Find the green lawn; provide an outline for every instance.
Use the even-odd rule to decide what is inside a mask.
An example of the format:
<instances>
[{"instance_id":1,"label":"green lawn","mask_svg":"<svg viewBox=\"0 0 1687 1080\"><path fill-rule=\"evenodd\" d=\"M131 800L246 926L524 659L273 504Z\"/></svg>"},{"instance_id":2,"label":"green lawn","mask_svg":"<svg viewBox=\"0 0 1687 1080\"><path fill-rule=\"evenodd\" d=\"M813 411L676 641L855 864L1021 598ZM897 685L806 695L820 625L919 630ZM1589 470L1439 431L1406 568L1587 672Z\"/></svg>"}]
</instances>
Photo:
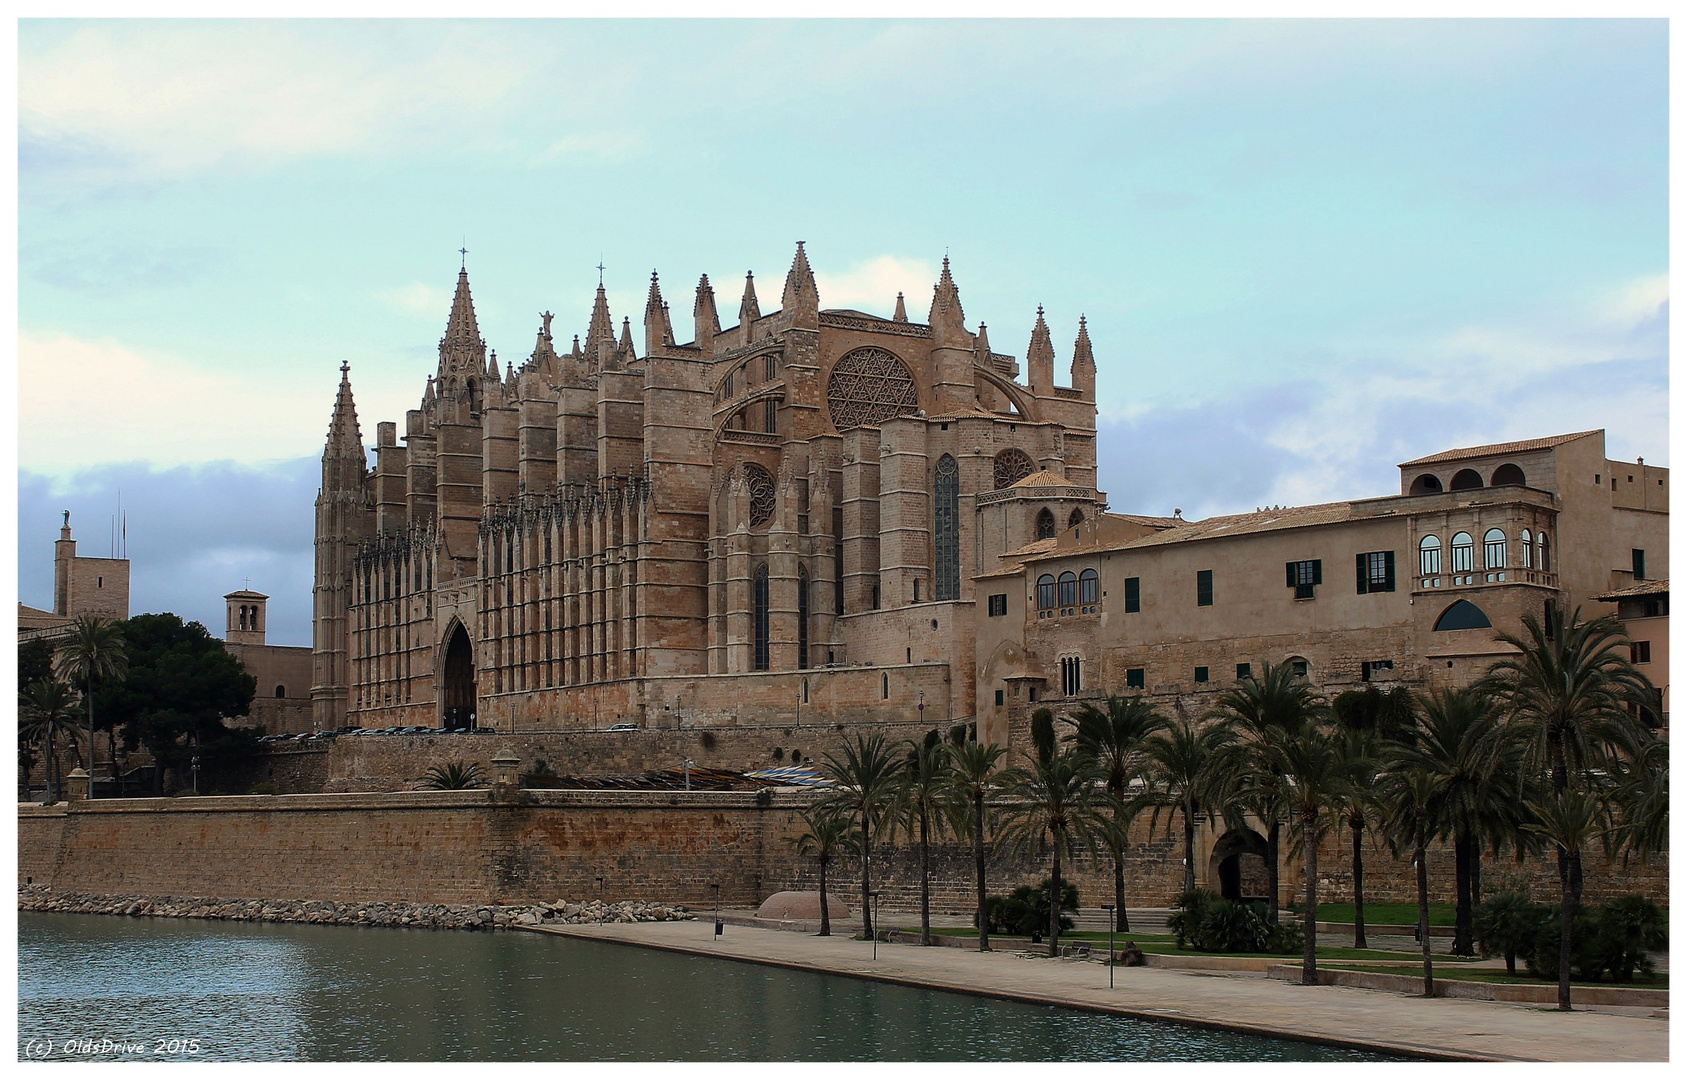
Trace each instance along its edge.
<instances>
[{"instance_id":1,"label":"green lawn","mask_svg":"<svg viewBox=\"0 0 1687 1080\"><path fill-rule=\"evenodd\" d=\"M1417 905L1413 903L1380 903L1366 902L1365 915L1367 928L1373 925L1415 925L1418 917ZM1354 919L1354 905L1349 902L1319 903L1318 922L1352 923ZM1450 903L1430 903L1429 908L1429 921L1432 926L1455 926L1456 906Z\"/></svg>"},{"instance_id":2,"label":"green lawn","mask_svg":"<svg viewBox=\"0 0 1687 1080\"><path fill-rule=\"evenodd\" d=\"M1475 981L1493 983L1529 984L1549 987L1556 986L1556 982L1536 979L1521 975L1514 977L1506 975L1503 971L1483 970L1461 970L1447 976L1462 981ZM1572 985L1583 986L1601 986L1631 988L1668 989L1667 973L1654 975L1651 979L1626 983L1604 982L1595 983L1572 979ZM1335 964L1330 966L1337 969L1376 972L1421 977L1422 969L1421 963L1415 966L1410 965L1366 966ZM1435 961L1436 974L1441 975L1442 957L1436 956Z\"/></svg>"},{"instance_id":3,"label":"green lawn","mask_svg":"<svg viewBox=\"0 0 1687 1080\"><path fill-rule=\"evenodd\" d=\"M1299 952L1293 955L1250 953L1218 954L1178 948L1172 935L1142 934L1114 934L1115 947L1121 950L1127 940L1134 941L1143 952L1165 955L1206 956L1238 956L1265 957L1290 962L1299 958ZM1412 952L1370 949L1358 950L1349 947L1321 946L1316 950L1319 959L1336 960L1401 960L1418 955ZM1109 937L1105 932L1089 931L1068 931L1061 934L1061 941L1082 941L1092 944L1105 943ZM950 927L933 927L932 934L951 937L976 938L976 932L973 928ZM1029 945L1028 939L1016 936L996 935L991 940L1018 945ZM1453 964L1468 963L1472 960L1437 955L1434 962ZM918 928L898 927L899 932L917 934Z\"/></svg>"}]
</instances>

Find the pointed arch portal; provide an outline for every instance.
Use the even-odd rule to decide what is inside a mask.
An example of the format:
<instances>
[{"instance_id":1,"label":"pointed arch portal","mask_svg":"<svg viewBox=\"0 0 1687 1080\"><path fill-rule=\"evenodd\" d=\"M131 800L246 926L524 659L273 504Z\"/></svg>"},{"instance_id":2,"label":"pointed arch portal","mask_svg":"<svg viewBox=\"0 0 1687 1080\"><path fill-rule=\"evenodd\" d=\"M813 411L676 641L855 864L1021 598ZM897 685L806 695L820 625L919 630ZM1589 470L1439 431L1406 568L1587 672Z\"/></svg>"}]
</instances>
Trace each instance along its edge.
<instances>
[{"instance_id":1,"label":"pointed arch portal","mask_svg":"<svg viewBox=\"0 0 1687 1080\"><path fill-rule=\"evenodd\" d=\"M442 726L448 729L470 728L476 725L476 701L475 668L471 643L464 627L458 622L450 635L446 646L440 697L442 709Z\"/></svg>"}]
</instances>

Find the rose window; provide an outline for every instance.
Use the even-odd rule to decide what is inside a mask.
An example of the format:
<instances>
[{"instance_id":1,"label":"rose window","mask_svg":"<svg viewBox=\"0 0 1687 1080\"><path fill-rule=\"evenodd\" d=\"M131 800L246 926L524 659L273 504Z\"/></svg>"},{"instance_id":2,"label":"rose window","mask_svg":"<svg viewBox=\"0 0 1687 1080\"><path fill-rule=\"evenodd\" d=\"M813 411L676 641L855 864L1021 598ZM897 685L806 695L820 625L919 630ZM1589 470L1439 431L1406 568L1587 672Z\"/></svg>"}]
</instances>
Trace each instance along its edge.
<instances>
[{"instance_id":1,"label":"rose window","mask_svg":"<svg viewBox=\"0 0 1687 1080\"><path fill-rule=\"evenodd\" d=\"M899 359L884 349L867 347L852 351L837 362L831 374L828 390L828 403L833 423L839 431L861 426L876 426L895 416L912 414L919 409L917 391L910 371Z\"/></svg>"}]
</instances>

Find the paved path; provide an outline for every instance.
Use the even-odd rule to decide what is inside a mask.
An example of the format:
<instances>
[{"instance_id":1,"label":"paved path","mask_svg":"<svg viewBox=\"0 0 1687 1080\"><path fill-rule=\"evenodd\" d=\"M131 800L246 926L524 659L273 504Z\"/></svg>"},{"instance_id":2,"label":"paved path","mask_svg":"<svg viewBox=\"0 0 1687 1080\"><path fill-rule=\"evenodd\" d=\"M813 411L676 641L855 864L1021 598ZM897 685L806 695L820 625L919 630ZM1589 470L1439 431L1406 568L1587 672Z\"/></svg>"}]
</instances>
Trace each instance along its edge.
<instances>
[{"instance_id":1,"label":"paved path","mask_svg":"<svg viewBox=\"0 0 1687 1080\"><path fill-rule=\"evenodd\" d=\"M1307 987L1254 977L1146 968L1115 968L1116 989L1108 989L1107 967L1095 962L1028 958L1020 952L979 953L966 950L880 943L876 962L871 942L733 926L717 941L712 939L712 922L705 917L692 922L529 927L525 929L881 980L942 990L974 993L1335 1044L1454 1060L1667 1061L1668 1019L1578 1011L1568 1014L1527 1006L1455 999L1424 999L1385 992L1333 986Z\"/></svg>"}]
</instances>

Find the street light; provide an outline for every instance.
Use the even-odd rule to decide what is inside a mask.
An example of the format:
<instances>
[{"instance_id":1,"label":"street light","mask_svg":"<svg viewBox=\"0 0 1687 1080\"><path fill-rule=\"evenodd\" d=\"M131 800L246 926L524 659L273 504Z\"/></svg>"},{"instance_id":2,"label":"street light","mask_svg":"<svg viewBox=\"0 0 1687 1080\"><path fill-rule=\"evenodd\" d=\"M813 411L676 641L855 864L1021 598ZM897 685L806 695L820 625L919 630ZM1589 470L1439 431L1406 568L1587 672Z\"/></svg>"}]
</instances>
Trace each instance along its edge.
<instances>
[{"instance_id":1,"label":"street light","mask_svg":"<svg viewBox=\"0 0 1687 1080\"><path fill-rule=\"evenodd\" d=\"M873 958L876 962L876 947L880 930L878 904L880 893L872 890L869 894L872 905L872 920Z\"/></svg>"},{"instance_id":2,"label":"street light","mask_svg":"<svg viewBox=\"0 0 1687 1080\"><path fill-rule=\"evenodd\" d=\"M1109 946L1107 962L1109 974L1109 985L1110 989L1114 987L1114 939L1115 923L1113 917L1115 909L1113 905L1103 905L1108 914L1109 938Z\"/></svg>"}]
</instances>

